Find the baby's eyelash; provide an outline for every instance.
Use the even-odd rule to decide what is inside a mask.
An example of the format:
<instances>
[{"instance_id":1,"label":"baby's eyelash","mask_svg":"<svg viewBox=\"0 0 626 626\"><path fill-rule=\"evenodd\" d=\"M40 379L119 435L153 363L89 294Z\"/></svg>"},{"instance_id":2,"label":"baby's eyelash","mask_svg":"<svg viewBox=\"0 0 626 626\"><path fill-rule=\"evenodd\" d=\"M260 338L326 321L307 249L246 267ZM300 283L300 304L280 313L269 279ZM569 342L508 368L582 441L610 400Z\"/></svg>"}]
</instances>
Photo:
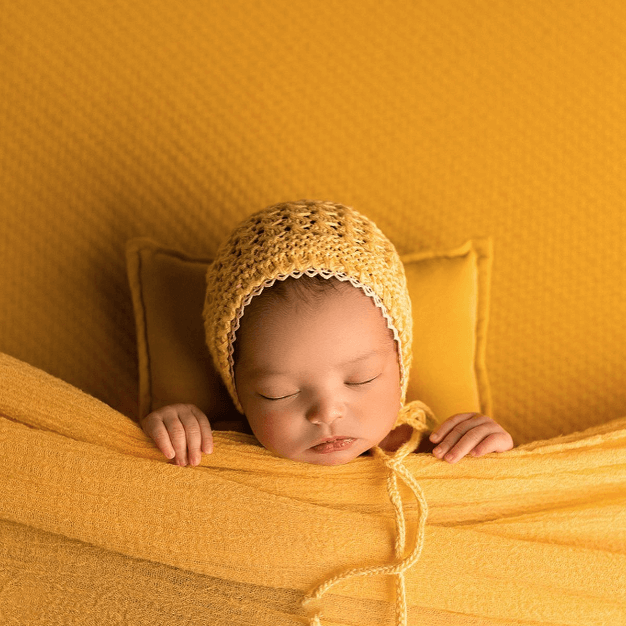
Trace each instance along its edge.
<instances>
[{"instance_id":1,"label":"baby's eyelash","mask_svg":"<svg viewBox=\"0 0 626 626\"><path fill-rule=\"evenodd\" d=\"M369 380L357 383L345 383L348 385L355 386L364 385L368 383L373 382L379 375Z\"/></svg>"},{"instance_id":2,"label":"baby's eyelash","mask_svg":"<svg viewBox=\"0 0 626 626\"><path fill-rule=\"evenodd\" d=\"M263 398L271 401L280 400L290 397L296 394L291 394L286 396L280 397L276 397L276 398L264 396L262 394L258 394Z\"/></svg>"},{"instance_id":3,"label":"baby's eyelash","mask_svg":"<svg viewBox=\"0 0 626 626\"><path fill-rule=\"evenodd\" d=\"M290 394L285 396L279 397L269 397L259 394L259 396L267 400L271 401L275 401L285 399L296 394ZM344 383L350 386L359 386L367 384L373 382L380 374L373 378L362 382L354 383Z\"/></svg>"}]
</instances>

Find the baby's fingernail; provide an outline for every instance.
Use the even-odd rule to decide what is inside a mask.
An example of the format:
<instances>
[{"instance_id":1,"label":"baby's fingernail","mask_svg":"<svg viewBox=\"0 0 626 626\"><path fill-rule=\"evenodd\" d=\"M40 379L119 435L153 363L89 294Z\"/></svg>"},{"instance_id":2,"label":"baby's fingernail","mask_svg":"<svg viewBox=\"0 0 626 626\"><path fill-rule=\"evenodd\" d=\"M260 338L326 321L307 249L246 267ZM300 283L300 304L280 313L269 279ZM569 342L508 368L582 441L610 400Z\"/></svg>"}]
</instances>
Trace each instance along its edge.
<instances>
[{"instance_id":1,"label":"baby's fingernail","mask_svg":"<svg viewBox=\"0 0 626 626\"><path fill-rule=\"evenodd\" d=\"M437 441L439 439L439 435L435 433L432 433L430 436L430 440L433 441Z\"/></svg>"}]
</instances>

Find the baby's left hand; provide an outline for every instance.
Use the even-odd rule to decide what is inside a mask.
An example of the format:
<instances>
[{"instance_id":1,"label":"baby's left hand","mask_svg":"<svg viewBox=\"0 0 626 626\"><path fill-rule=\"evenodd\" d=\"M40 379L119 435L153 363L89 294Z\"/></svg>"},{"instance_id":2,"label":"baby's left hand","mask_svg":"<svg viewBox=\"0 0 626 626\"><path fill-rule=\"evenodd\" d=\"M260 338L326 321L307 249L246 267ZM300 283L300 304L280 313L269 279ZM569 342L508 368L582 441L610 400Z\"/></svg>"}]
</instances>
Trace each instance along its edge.
<instances>
[{"instance_id":1,"label":"baby's left hand","mask_svg":"<svg viewBox=\"0 0 626 626\"><path fill-rule=\"evenodd\" d=\"M492 419L479 413L460 413L452 416L437 427L431 434L429 438L432 442L440 444L432 451L434 455L451 463L455 463L468 454L477 457L493 452L502 452L512 449L514 445L511 435Z\"/></svg>"}]
</instances>

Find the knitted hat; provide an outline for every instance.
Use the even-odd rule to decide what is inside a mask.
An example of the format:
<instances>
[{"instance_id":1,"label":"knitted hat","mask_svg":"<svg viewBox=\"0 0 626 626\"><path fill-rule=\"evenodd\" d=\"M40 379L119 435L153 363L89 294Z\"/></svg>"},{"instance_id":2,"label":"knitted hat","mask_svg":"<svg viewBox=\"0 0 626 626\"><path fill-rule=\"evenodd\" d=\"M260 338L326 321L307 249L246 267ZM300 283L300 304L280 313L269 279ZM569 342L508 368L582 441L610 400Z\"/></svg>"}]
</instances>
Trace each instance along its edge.
<instances>
[{"instance_id":1,"label":"knitted hat","mask_svg":"<svg viewBox=\"0 0 626 626\"><path fill-rule=\"evenodd\" d=\"M374 223L350 207L330 202L301 200L273 205L251 215L238 226L220 247L206 274L207 288L203 314L207 344L215 365L238 410L243 414L234 383L233 346L244 310L252 298L273 285L275 281L307 274L348 281L372 298L381 311L393 333L398 348L402 405L405 400L412 355L412 328L411 305L403 265L394 246Z\"/></svg>"}]
</instances>

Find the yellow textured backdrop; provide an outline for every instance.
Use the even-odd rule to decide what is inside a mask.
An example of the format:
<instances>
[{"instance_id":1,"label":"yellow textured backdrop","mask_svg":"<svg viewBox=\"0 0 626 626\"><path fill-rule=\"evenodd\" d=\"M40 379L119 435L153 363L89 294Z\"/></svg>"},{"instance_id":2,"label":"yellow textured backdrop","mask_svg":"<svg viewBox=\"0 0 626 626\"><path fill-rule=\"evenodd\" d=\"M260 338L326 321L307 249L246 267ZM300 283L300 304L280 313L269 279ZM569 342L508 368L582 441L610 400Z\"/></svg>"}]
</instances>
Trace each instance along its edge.
<instances>
[{"instance_id":1,"label":"yellow textured backdrop","mask_svg":"<svg viewBox=\"0 0 626 626\"><path fill-rule=\"evenodd\" d=\"M623 250L626 231L626 5L622 1L508 0L199 1L143 0L139 3L102 0L0 1L0 349L64 379L135 418L137 407L137 362L132 305L125 272L124 244L130 237L145 236L195 254L213 253L226 231L251 212L280 201L308 198L345 203L373 218L402 254L422 248L459 245L472 236L493 236L494 256L487 360L496 419L509 429L518 443L582 429L626 414L626 263Z\"/></svg>"}]
</instances>

